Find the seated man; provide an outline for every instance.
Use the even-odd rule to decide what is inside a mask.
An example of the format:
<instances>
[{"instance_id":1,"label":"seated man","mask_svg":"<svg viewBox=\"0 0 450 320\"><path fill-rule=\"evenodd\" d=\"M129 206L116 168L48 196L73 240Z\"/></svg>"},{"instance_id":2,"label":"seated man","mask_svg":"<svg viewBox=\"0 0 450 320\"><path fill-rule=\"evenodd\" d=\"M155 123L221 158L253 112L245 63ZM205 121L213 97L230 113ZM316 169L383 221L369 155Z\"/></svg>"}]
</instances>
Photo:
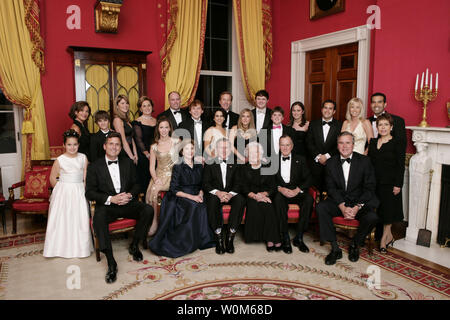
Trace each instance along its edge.
<instances>
[{"instance_id":1,"label":"seated man","mask_svg":"<svg viewBox=\"0 0 450 320\"><path fill-rule=\"evenodd\" d=\"M210 225L216 236L216 254L222 254L226 252L230 253L234 253L233 239L242 219L245 205L245 198L239 194L238 185L239 173L238 166L233 163L233 156L230 157L232 149L229 140L224 138L216 142L216 148L218 156L214 159L213 163L205 166L203 177L203 190L205 195L208 214ZM231 210L228 221L228 230L225 243L223 237L223 219L221 207L226 204L231 204Z\"/></svg>"},{"instance_id":2,"label":"seated man","mask_svg":"<svg viewBox=\"0 0 450 320\"><path fill-rule=\"evenodd\" d=\"M289 135L282 135L279 141L281 156L280 163L280 167L276 176L276 180L278 192L275 196L274 201L275 210L278 216L282 241L282 248L285 253L292 253L292 248L290 244L290 240L288 230L288 211L290 203L298 204L300 211L299 220L297 226L297 234L292 243L298 247L301 252L309 252L308 248L303 241L303 234L308 227L314 201L308 190L312 182L312 178L304 157L292 154L293 142Z\"/></svg>"},{"instance_id":3,"label":"seated man","mask_svg":"<svg viewBox=\"0 0 450 320\"><path fill-rule=\"evenodd\" d=\"M86 198L91 201L96 201L96 206L93 221L94 230L99 242L99 249L106 255L108 266L108 270L105 279L107 283L111 283L116 280L117 268L117 264L114 258L109 233L109 223L113 222L119 218L137 219L136 224L134 238L129 248L129 252L135 261L140 261L144 258L138 247L138 242L144 240L148 232L154 213L153 208L147 204L138 201L139 186L136 182L136 168L132 161L127 157L118 157L121 150L121 137L119 133L111 132L106 138L103 146L105 150L105 157L98 159L88 166L86 180Z\"/></svg>"},{"instance_id":4,"label":"seated man","mask_svg":"<svg viewBox=\"0 0 450 320\"><path fill-rule=\"evenodd\" d=\"M359 258L359 246L364 245L365 238L375 226L378 219L375 210L378 206L379 202L375 195L375 191L376 181L373 167L369 158L353 151L354 143L354 136L349 132L344 131L340 133L337 139L339 154L334 156L327 161L326 170L326 181L328 193L328 198L317 205L316 210L318 216L320 229L320 240L324 242L329 241L332 247L330 254L325 258L325 264L332 265L336 263L336 260L342 258L342 252L337 243L336 238L336 232L332 220L333 217L342 216L346 219L357 219L360 224L356 234L352 240L349 249L349 261L356 262Z\"/></svg>"}]
</instances>

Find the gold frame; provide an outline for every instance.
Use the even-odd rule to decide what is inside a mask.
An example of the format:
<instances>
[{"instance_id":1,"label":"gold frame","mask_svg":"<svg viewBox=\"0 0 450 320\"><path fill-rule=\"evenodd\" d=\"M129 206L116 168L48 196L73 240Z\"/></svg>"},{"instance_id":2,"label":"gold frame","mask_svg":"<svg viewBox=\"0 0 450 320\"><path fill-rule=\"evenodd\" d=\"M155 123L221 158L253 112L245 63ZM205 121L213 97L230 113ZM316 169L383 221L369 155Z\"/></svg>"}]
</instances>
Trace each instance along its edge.
<instances>
[{"instance_id":1,"label":"gold frame","mask_svg":"<svg viewBox=\"0 0 450 320\"><path fill-rule=\"evenodd\" d=\"M314 20L327 16L337 13L345 11L345 0L337 0L336 5L331 9L327 11L324 11L319 8L316 2L316 0L310 0L310 20Z\"/></svg>"}]
</instances>

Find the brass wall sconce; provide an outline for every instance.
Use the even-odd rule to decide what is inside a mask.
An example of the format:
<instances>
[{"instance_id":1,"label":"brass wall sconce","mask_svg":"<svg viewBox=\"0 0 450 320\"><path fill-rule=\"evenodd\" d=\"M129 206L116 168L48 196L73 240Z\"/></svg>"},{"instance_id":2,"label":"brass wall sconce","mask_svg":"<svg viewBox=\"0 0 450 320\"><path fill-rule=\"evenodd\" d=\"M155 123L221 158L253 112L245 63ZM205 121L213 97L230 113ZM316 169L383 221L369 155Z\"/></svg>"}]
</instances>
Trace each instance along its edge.
<instances>
[{"instance_id":1,"label":"brass wall sconce","mask_svg":"<svg viewBox=\"0 0 450 320\"><path fill-rule=\"evenodd\" d=\"M101 33L117 33L120 10L123 0L98 0L95 6L95 31Z\"/></svg>"}]
</instances>

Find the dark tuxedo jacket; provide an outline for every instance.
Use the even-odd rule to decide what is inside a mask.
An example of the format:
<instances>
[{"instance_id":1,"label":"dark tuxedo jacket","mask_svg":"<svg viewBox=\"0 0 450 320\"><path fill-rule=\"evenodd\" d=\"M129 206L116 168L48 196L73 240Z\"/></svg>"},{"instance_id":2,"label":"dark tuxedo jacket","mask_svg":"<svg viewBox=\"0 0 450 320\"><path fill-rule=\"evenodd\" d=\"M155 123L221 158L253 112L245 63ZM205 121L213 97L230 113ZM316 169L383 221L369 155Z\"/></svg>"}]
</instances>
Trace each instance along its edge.
<instances>
[{"instance_id":1,"label":"dark tuxedo jacket","mask_svg":"<svg viewBox=\"0 0 450 320\"><path fill-rule=\"evenodd\" d=\"M339 154L334 156L327 161L326 168L326 181L328 193L328 197L338 205L343 202L345 202L347 206L353 206L359 204L373 208L378 207L379 202L375 194L376 182L375 173L369 157L353 152L348 179L347 188L345 188L345 179Z\"/></svg>"},{"instance_id":2,"label":"dark tuxedo jacket","mask_svg":"<svg viewBox=\"0 0 450 320\"><path fill-rule=\"evenodd\" d=\"M87 170L86 185L86 190L85 194L87 199L96 201L96 206L103 206L109 196L113 196L117 194L106 163L105 157L97 159L95 162L90 163ZM120 193L124 192L131 193L133 197L132 201L137 201L137 197L140 189L139 184L136 183L136 168L133 162L127 157L119 157L119 167L121 187Z\"/></svg>"},{"instance_id":3,"label":"dark tuxedo jacket","mask_svg":"<svg viewBox=\"0 0 450 320\"><path fill-rule=\"evenodd\" d=\"M196 133L195 129L194 128L194 121L191 116L185 120L180 123L179 128L180 129L184 129L188 131L195 144L195 154L198 155L202 155L204 150L204 144L203 137L206 130L208 129L209 125L202 118L202 135L200 141L201 139L202 143L201 146L197 144Z\"/></svg>"},{"instance_id":4,"label":"dark tuxedo jacket","mask_svg":"<svg viewBox=\"0 0 450 320\"><path fill-rule=\"evenodd\" d=\"M280 155L280 167L276 176L276 185L287 188L292 190L298 187L305 193L307 193L309 188L312 184L312 177L305 158L299 155L291 154L291 161L290 182L286 183L283 179L281 175L281 166L282 160Z\"/></svg>"},{"instance_id":5,"label":"dark tuxedo jacket","mask_svg":"<svg viewBox=\"0 0 450 320\"><path fill-rule=\"evenodd\" d=\"M202 118L209 124L207 125L212 125L214 124L213 117L214 113L220 108L215 107L213 108L206 108ZM240 115L230 110L231 111L227 112L227 117L229 117L229 126L226 128L231 129L235 124L236 126ZM228 119L225 119L225 124L227 120Z\"/></svg>"},{"instance_id":6,"label":"dark tuxedo jacket","mask_svg":"<svg viewBox=\"0 0 450 320\"><path fill-rule=\"evenodd\" d=\"M103 147L107 134L104 134L100 129L99 131L91 135L90 146L90 154L91 158L90 161L93 162L100 158L104 158L105 156L105 151ZM112 130L108 131L112 133Z\"/></svg>"},{"instance_id":7,"label":"dark tuxedo jacket","mask_svg":"<svg viewBox=\"0 0 450 320\"><path fill-rule=\"evenodd\" d=\"M407 141L406 134L405 123L404 119L398 116L389 113L393 119L393 122L392 135L398 142L404 152L406 152ZM372 115L369 119L372 123L376 121L375 117Z\"/></svg>"},{"instance_id":8,"label":"dark tuxedo jacket","mask_svg":"<svg viewBox=\"0 0 450 320\"><path fill-rule=\"evenodd\" d=\"M158 120L163 116L167 117L171 123L174 131L176 129L180 126L178 126L174 116L173 115L173 114L169 107L168 109L162 112L157 116L157 120ZM182 122L188 120L186 119L190 118L190 115L187 108L180 108L180 110L182 117Z\"/></svg>"},{"instance_id":9,"label":"dark tuxedo jacket","mask_svg":"<svg viewBox=\"0 0 450 320\"><path fill-rule=\"evenodd\" d=\"M208 194L211 191L215 189L222 191L228 192L232 191L240 194L240 182L239 184L240 177L239 170L239 166L235 164L231 164L227 163L226 182L226 186L223 186L221 169L216 157L213 163L205 166L203 174L203 191Z\"/></svg>"},{"instance_id":10,"label":"dark tuxedo jacket","mask_svg":"<svg viewBox=\"0 0 450 320\"><path fill-rule=\"evenodd\" d=\"M323 131L322 118L315 120L311 121L307 135L307 146L311 157L313 161L318 154L324 154L328 153L332 156L338 154L337 145L337 137L341 131L342 123L336 119L332 119L326 141L324 141Z\"/></svg>"},{"instance_id":11,"label":"dark tuxedo jacket","mask_svg":"<svg viewBox=\"0 0 450 320\"><path fill-rule=\"evenodd\" d=\"M271 129L272 124L271 115L272 110L270 108L266 108L266 111L263 125L261 129ZM255 125L255 129L256 127L256 120L257 122L256 114L257 108L255 107L252 111L254 119Z\"/></svg>"},{"instance_id":12,"label":"dark tuxedo jacket","mask_svg":"<svg viewBox=\"0 0 450 320\"><path fill-rule=\"evenodd\" d=\"M272 126L269 131L268 129L268 144L267 155L270 157L274 152L274 144L272 132ZM285 134L289 135L292 139L293 142L294 140L293 135L294 133L292 127L287 126L283 124L282 125L282 135L286 135ZM280 153L278 149L276 153Z\"/></svg>"}]
</instances>

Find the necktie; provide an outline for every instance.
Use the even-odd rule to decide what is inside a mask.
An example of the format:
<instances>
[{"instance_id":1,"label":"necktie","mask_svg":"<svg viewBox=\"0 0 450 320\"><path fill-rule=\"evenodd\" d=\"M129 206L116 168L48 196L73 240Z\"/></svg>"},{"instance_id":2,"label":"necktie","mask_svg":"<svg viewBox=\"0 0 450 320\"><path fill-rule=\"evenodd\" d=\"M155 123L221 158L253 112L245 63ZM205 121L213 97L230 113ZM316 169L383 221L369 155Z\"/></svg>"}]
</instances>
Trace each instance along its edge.
<instances>
[{"instance_id":1,"label":"necktie","mask_svg":"<svg viewBox=\"0 0 450 320\"><path fill-rule=\"evenodd\" d=\"M325 125L330 125L330 123L326 121L323 121L322 123L323 127Z\"/></svg>"},{"instance_id":2,"label":"necktie","mask_svg":"<svg viewBox=\"0 0 450 320\"><path fill-rule=\"evenodd\" d=\"M108 165L114 164L118 164L118 160L114 160L116 161L108 161Z\"/></svg>"},{"instance_id":3,"label":"necktie","mask_svg":"<svg viewBox=\"0 0 450 320\"><path fill-rule=\"evenodd\" d=\"M282 159L283 161L290 160L290 156L286 157L282 157Z\"/></svg>"},{"instance_id":4,"label":"necktie","mask_svg":"<svg viewBox=\"0 0 450 320\"><path fill-rule=\"evenodd\" d=\"M281 125L273 125L273 129L281 128Z\"/></svg>"},{"instance_id":5,"label":"necktie","mask_svg":"<svg viewBox=\"0 0 450 320\"><path fill-rule=\"evenodd\" d=\"M346 162L351 163L351 158L347 158L345 159L341 159L341 164L344 164L344 162L348 161Z\"/></svg>"}]
</instances>

